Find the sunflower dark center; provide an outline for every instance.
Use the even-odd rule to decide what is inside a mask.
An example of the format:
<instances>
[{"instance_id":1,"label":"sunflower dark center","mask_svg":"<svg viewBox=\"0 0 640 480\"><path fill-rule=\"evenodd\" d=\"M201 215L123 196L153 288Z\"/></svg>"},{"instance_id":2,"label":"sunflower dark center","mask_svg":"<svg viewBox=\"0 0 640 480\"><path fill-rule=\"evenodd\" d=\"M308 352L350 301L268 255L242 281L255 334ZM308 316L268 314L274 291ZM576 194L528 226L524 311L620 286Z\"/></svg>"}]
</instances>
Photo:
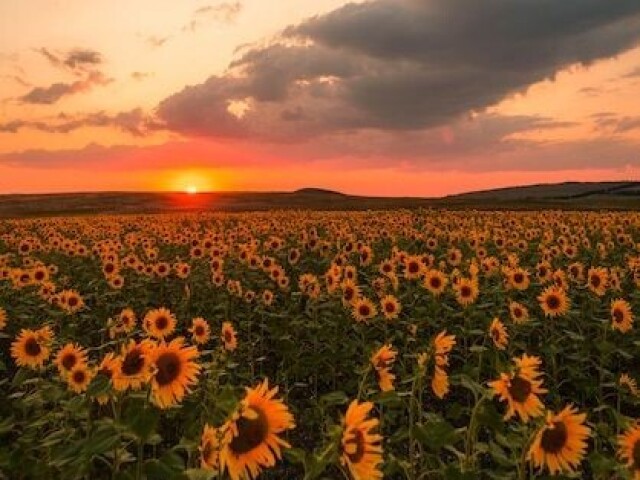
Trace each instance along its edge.
<instances>
[{"instance_id":1,"label":"sunflower dark center","mask_svg":"<svg viewBox=\"0 0 640 480\"><path fill-rule=\"evenodd\" d=\"M139 349L135 349L127 353L122 363L121 370L125 375L130 376L137 374L141 371L144 365L144 360L141 353Z\"/></svg>"},{"instance_id":2,"label":"sunflower dark center","mask_svg":"<svg viewBox=\"0 0 640 480\"><path fill-rule=\"evenodd\" d=\"M622 322L624 318L624 314L620 309L616 308L613 312L613 318L616 323L620 323Z\"/></svg>"},{"instance_id":3,"label":"sunflower dark center","mask_svg":"<svg viewBox=\"0 0 640 480\"><path fill-rule=\"evenodd\" d=\"M470 297L471 295L471 288L467 286L463 286L461 289L461 296L464 297Z\"/></svg>"},{"instance_id":4,"label":"sunflower dark center","mask_svg":"<svg viewBox=\"0 0 640 480\"><path fill-rule=\"evenodd\" d=\"M77 305L78 303L78 299L75 297L70 297L67 302L70 307L73 307Z\"/></svg>"},{"instance_id":5,"label":"sunflower dark center","mask_svg":"<svg viewBox=\"0 0 640 480\"><path fill-rule=\"evenodd\" d=\"M167 328L169 322L167 317L165 316L161 316L156 319L155 324L156 328L160 330L163 330Z\"/></svg>"},{"instance_id":6,"label":"sunflower dark center","mask_svg":"<svg viewBox=\"0 0 640 480\"><path fill-rule=\"evenodd\" d=\"M236 423L238 434L231 442L229 446L232 452L236 455L241 455L249 452L264 442L267 437L269 428L268 419L262 410L252 407L248 408L255 414L255 418L249 419L243 416Z\"/></svg>"},{"instance_id":7,"label":"sunflower dark center","mask_svg":"<svg viewBox=\"0 0 640 480\"><path fill-rule=\"evenodd\" d=\"M513 311L514 316L517 317L521 317L522 315L522 310L518 308L515 308Z\"/></svg>"},{"instance_id":8,"label":"sunflower dark center","mask_svg":"<svg viewBox=\"0 0 640 480\"><path fill-rule=\"evenodd\" d=\"M346 288L344 291L343 295L345 300L349 301L350 300L354 297L355 291L354 289L350 288Z\"/></svg>"},{"instance_id":9,"label":"sunflower dark center","mask_svg":"<svg viewBox=\"0 0 640 480\"><path fill-rule=\"evenodd\" d=\"M594 276L591 276L591 284L594 288L598 288L600 286L601 282L600 277L596 275L592 275Z\"/></svg>"},{"instance_id":10,"label":"sunflower dark center","mask_svg":"<svg viewBox=\"0 0 640 480\"><path fill-rule=\"evenodd\" d=\"M202 336L203 334L204 336L205 330L203 326L198 325L195 329L195 334L198 336Z\"/></svg>"},{"instance_id":11,"label":"sunflower dark center","mask_svg":"<svg viewBox=\"0 0 640 480\"><path fill-rule=\"evenodd\" d=\"M437 277L435 277L430 280L430 284L432 287L437 289L438 288L441 286L441 282L439 278Z\"/></svg>"},{"instance_id":12,"label":"sunflower dark center","mask_svg":"<svg viewBox=\"0 0 640 480\"><path fill-rule=\"evenodd\" d=\"M173 352L166 352L161 354L156 361L157 372L155 376L157 383L162 387L171 383L179 376L181 369L181 361L177 354Z\"/></svg>"},{"instance_id":13,"label":"sunflower dark center","mask_svg":"<svg viewBox=\"0 0 640 480\"><path fill-rule=\"evenodd\" d=\"M36 280L40 281L40 280L44 279L44 273L40 271L37 271L35 274L35 276Z\"/></svg>"},{"instance_id":14,"label":"sunflower dark center","mask_svg":"<svg viewBox=\"0 0 640 480\"><path fill-rule=\"evenodd\" d=\"M499 329L497 328L493 328L491 331L491 333L492 337L495 342L499 342L500 338L501 338Z\"/></svg>"},{"instance_id":15,"label":"sunflower dark center","mask_svg":"<svg viewBox=\"0 0 640 480\"><path fill-rule=\"evenodd\" d=\"M553 310L559 308L560 304L560 299L555 295L550 295L547 299L546 303L549 308Z\"/></svg>"},{"instance_id":16,"label":"sunflower dark center","mask_svg":"<svg viewBox=\"0 0 640 480\"><path fill-rule=\"evenodd\" d=\"M555 421L552 428L548 427L544 430L541 440L541 447L546 453L555 454L559 453L563 449L567 442L568 438L568 432L566 426L563 422Z\"/></svg>"},{"instance_id":17,"label":"sunflower dark center","mask_svg":"<svg viewBox=\"0 0 640 480\"><path fill-rule=\"evenodd\" d=\"M531 393L532 389L531 383L527 380L519 376L515 376L511 381L508 389L509 393L514 400L519 403L524 403L527 399Z\"/></svg>"},{"instance_id":18,"label":"sunflower dark center","mask_svg":"<svg viewBox=\"0 0 640 480\"><path fill-rule=\"evenodd\" d=\"M229 330L225 330L224 335L224 339L226 343L228 343L232 342L232 335L230 331Z\"/></svg>"},{"instance_id":19,"label":"sunflower dark center","mask_svg":"<svg viewBox=\"0 0 640 480\"><path fill-rule=\"evenodd\" d=\"M348 444L354 444L356 448L354 452L346 455L351 463L356 464L360 462L364 456L366 450L365 447L365 440L364 435L361 430L355 429L357 430L353 430L353 437L346 442Z\"/></svg>"},{"instance_id":20,"label":"sunflower dark center","mask_svg":"<svg viewBox=\"0 0 640 480\"><path fill-rule=\"evenodd\" d=\"M79 384L83 383L86 379L86 374L84 370L78 370L73 373L73 380L74 382Z\"/></svg>"},{"instance_id":21,"label":"sunflower dark center","mask_svg":"<svg viewBox=\"0 0 640 480\"><path fill-rule=\"evenodd\" d=\"M37 356L41 353L41 349L42 350L40 345L35 338L29 338L25 343L25 351L28 355L33 357Z\"/></svg>"},{"instance_id":22,"label":"sunflower dark center","mask_svg":"<svg viewBox=\"0 0 640 480\"><path fill-rule=\"evenodd\" d=\"M522 283L524 280L524 276L520 273L518 273L514 275L514 279L515 283Z\"/></svg>"},{"instance_id":23,"label":"sunflower dark center","mask_svg":"<svg viewBox=\"0 0 640 480\"><path fill-rule=\"evenodd\" d=\"M385 305L385 311L388 313L393 313L395 310L395 304L392 302L387 302Z\"/></svg>"},{"instance_id":24,"label":"sunflower dark center","mask_svg":"<svg viewBox=\"0 0 640 480\"><path fill-rule=\"evenodd\" d=\"M77 358L75 354L73 353L68 353L63 356L63 357L61 361L62 366L67 370L71 370L73 367L77 362Z\"/></svg>"},{"instance_id":25,"label":"sunflower dark center","mask_svg":"<svg viewBox=\"0 0 640 480\"><path fill-rule=\"evenodd\" d=\"M367 304L363 304L361 305L360 305L358 310L359 310L360 315L364 316L368 316L370 313L370 309L368 305Z\"/></svg>"},{"instance_id":26,"label":"sunflower dark center","mask_svg":"<svg viewBox=\"0 0 640 480\"><path fill-rule=\"evenodd\" d=\"M411 262L409 265L409 272L412 273L416 273L419 271L419 267L418 263L414 262Z\"/></svg>"}]
</instances>

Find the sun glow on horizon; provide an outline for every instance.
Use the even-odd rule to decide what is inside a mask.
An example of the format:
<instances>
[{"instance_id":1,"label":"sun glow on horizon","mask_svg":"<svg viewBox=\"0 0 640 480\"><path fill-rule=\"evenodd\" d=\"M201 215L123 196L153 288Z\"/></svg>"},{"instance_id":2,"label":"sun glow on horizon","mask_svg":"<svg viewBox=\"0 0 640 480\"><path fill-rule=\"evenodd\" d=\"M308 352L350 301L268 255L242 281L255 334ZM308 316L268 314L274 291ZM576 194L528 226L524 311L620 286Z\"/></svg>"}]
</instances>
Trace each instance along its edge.
<instances>
[{"instance_id":1,"label":"sun glow on horizon","mask_svg":"<svg viewBox=\"0 0 640 480\"><path fill-rule=\"evenodd\" d=\"M196 195L198 192L198 187L195 185L190 185L186 187L185 192L186 193L190 195Z\"/></svg>"}]
</instances>

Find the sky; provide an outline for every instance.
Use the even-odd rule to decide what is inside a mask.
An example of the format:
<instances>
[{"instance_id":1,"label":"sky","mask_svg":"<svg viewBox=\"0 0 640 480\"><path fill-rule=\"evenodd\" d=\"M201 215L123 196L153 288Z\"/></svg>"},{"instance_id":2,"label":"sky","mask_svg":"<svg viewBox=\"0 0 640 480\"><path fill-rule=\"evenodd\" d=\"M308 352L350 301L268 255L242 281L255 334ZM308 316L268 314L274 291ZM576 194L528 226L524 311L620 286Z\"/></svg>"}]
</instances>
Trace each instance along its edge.
<instances>
[{"instance_id":1,"label":"sky","mask_svg":"<svg viewBox=\"0 0 640 480\"><path fill-rule=\"evenodd\" d=\"M316 186L354 194L428 197L513 185L573 181L640 180L640 2L633 0L379 0L348 2L340 0L180 0L1 0L0 5L0 193L91 191L188 191L281 191Z\"/></svg>"}]
</instances>

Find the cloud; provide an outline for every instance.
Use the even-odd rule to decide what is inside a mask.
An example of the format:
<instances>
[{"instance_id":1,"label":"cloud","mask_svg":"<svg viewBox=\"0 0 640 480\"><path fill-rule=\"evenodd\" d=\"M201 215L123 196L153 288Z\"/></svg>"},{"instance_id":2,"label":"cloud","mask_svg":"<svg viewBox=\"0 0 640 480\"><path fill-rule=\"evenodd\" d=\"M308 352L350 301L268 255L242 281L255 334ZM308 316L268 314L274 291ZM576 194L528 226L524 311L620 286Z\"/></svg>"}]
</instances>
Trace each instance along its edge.
<instances>
[{"instance_id":1,"label":"cloud","mask_svg":"<svg viewBox=\"0 0 640 480\"><path fill-rule=\"evenodd\" d=\"M153 76L155 74L152 72L145 72L135 71L131 73L131 78L138 81L141 81L145 79Z\"/></svg>"},{"instance_id":2,"label":"cloud","mask_svg":"<svg viewBox=\"0 0 640 480\"><path fill-rule=\"evenodd\" d=\"M640 77L640 66L638 66L624 75L623 74L623 78L635 78Z\"/></svg>"},{"instance_id":3,"label":"cloud","mask_svg":"<svg viewBox=\"0 0 640 480\"><path fill-rule=\"evenodd\" d=\"M88 91L97 86L102 86L110 83L114 80L106 77L101 72L90 72L84 80L80 80L70 83L57 82L47 87L36 87L18 99L22 103L47 105L56 103L64 97Z\"/></svg>"},{"instance_id":4,"label":"cloud","mask_svg":"<svg viewBox=\"0 0 640 480\"><path fill-rule=\"evenodd\" d=\"M76 48L63 53L54 53L43 47L35 50L47 59L51 65L57 68L79 74L85 73L90 70L95 70L95 68L103 63L103 56L98 52L93 50Z\"/></svg>"},{"instance_id":5,"label":"cloud","mask_svg":"<svg viewBox=\"0 0 640 480\"><path fill-rule=\"evenodd\" d=\"M274 141L304 141L319 135L331 135L370 129L399 132L427 129L448 124L473 112L480 112L514 94L525 91L534 83L553 78L560 71L576 64L587 65L630 49L640 41L640 2L633 0L608 1L604 0L452 0L372 0L364 3L353 3L287 28L281 35L282 42L248 51L231 64L227 74L212 76L201 84L188 87L160 102L158 113L171 129L189 135L217 137L248 137ZM243 101L249 106L241 119L228 110L229 103Z\"/></svg>"},{"instance_id":6,"label":"cloud","mask_svg":"<svg viewBox=\"0 0 640 480\"><path fill-rule=\"evenodd\" d=\"M25 87L28 87L33 86L21 76L19 75L3 75L1 78L13 81Z\"/></svg>"},{"instance_id":7,"label":"cloud","mask_svg":"<svg viewBox=\"0 0 640 480\"><path fill-rule=\"evenodd\" d=\"M148 37L147 37L145 41L149 45L154 48L159 48L163 46L171 37L172 36L165 36L161 37L153 35Z\"/></svg>"},{"instance_id":8,"label":"cloud","mask_svg":"<svg viewBox=\"0 0 640 480\"><path fill-rule=\"evenodd\" d=\"M188 23L181 29L184 31L194 31L201 27L202 27L211 22L215 22L228 24L234 22L242 11L242 4L238 1L234 2L224 2L213 5L206 5L195 10L189 23Z\"/></svg>"},{"instance_id":9,"label":"cloud","mask_svg":"<svg viewBox=\"0 0 640 480\"><path fill-rule=\"evenodd\" d=\"M9 133L16 133L23 129L32 129L50 133L67 133L81 128L96 127L110 127L124 131L134 136L144 136L153 131L162 128L160 124L156 123L151 117L138 108L132 110L111 115L104 112L99 112L81 115L68 115L63 113L55 117L42 120L14 120L0 125L0 132Z\"/></svg>"}]
</instances>

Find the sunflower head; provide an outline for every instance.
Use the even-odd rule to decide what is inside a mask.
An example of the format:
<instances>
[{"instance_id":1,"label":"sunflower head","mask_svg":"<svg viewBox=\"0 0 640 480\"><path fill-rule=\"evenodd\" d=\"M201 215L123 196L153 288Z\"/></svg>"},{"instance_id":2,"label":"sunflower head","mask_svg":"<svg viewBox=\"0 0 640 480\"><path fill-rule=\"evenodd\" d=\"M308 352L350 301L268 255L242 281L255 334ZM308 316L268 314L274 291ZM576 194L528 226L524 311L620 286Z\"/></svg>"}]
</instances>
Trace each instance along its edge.
<instances>
[{"instance_id":1,"label":"sunflower head","mask_svg":"<svg viewBox=\"0 0 640 480\"><path fill-rule=\"evenodd\" d=\"M352 477L356 480L375 480L382 479L383 475L380 469L383 459L382 436L375 432L379 424L379 419L368 417L374 405L369 402L360 403L355 399L348 407L343 423L343 430L341 442L341 452L340 461L342 465L348 469Z\"/></svg>"}]
</instances>

